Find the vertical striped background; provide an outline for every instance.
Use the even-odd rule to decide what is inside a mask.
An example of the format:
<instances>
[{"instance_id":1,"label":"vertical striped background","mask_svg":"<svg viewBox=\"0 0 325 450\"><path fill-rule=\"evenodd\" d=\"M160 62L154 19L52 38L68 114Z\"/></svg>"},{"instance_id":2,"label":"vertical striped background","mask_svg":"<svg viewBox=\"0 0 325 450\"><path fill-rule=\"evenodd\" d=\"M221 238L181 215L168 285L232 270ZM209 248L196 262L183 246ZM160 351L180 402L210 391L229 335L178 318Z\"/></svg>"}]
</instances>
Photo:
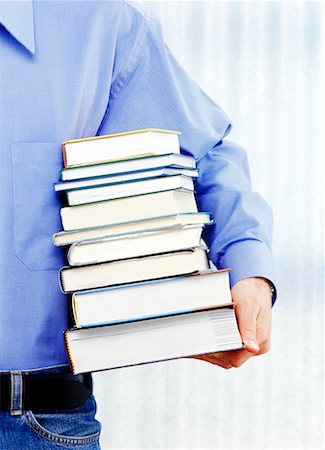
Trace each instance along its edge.
<instances>
[{"instance_id":1,"label":"vertical striped background","mask_svg":"<svg viewBox=\"0 0 325 450\"><path fill-rule=\"evenodd\" d=\"M189 73L230 116L234 126L229 138L245 147L249 157L254 191L259 191L273 207L275 221L274 250L278 275L278 300L273 312L273 346L269 354L251 360L241 368L227 371L200 361L182 360L95 374L94 378L99 418L103 423L102 449L323 449L323 353L323 217L324 139L322 134L323 94L321 83L323 54L322 35L322 2L269 1L161 2L145 2L161 20L167 42Z\"/></svg>"}]
</instances>

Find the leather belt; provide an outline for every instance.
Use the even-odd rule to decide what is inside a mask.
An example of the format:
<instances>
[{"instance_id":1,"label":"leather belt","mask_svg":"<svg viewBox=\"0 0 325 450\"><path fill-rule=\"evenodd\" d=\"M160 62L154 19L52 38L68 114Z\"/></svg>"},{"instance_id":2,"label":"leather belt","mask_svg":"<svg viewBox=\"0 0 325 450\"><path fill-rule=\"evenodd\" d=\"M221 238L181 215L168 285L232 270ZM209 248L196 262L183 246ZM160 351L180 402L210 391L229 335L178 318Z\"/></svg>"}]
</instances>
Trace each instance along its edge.
<instances>
[{"instance_id":1,"label":"leather belt","mask_svg":"<svg viewBox=\"0 0 325 450\"><path fill-rule=\"evenodd\" d=\"M48 374L22 374L23 391L22 396L22 410L31 410L34 412L51 412L76 408L86 401L92 393L92 381L91 374L85 374L75 375L68 373L52 373ZM11 393L11 383L10 374L0 374L0 410L5 411L10 411Z\"/></svg>"}]
</instances>

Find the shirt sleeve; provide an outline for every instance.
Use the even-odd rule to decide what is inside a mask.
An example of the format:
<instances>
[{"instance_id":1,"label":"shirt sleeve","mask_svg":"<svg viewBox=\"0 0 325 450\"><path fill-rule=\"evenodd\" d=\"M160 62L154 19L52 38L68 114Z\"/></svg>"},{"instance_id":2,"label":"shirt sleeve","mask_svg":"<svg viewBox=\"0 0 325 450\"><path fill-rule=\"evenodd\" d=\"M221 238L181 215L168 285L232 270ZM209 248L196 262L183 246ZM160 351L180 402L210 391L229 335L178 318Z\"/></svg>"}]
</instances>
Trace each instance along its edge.
<instances>
[{"instance_id":1,"label":"shirt sleeve","mask_svg":"<svg viewBox=\"0 0 325 450\"><path fill-rule=\"evenodd\" d=\"M210 249L209 258L219 268L231 267L230 278L231 286L241 279L252 277L263 277L275 283L274 269L271 248L272 226L272 216L271 209L258 193L252 192L246 152L239 146L225 139L231 129L231 122L224 112L190 77L183 69L164 42L160 25L155 18L127 6L127 15L128 31L118 42L120 56L115 64L116 69L110 91L109 101L105 115L98 131L100 135L146 128L171 129L181 131L180 140L181 152L196 157L199 174L196 184L197 199L199 210L211 212L216 224L205 228L203 236Z\"/></svg>"}]
</instances>

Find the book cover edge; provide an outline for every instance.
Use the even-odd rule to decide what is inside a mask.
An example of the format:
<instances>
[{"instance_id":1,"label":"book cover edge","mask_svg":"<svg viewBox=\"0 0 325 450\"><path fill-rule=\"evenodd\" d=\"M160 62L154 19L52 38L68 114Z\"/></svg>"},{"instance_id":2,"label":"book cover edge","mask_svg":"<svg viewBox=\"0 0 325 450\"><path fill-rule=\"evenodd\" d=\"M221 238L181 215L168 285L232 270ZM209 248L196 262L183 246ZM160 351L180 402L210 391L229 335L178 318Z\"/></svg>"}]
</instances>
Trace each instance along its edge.
<instances>
[{"instance_id":1,"label":"book cover edge","mask_svg":"<svg viewBox=\"0 0 325 450\"><path fill-rule=\"evenodd\" d=\"M63 144L68 144L80 142L95 140L104 139L121 136L125 136L134 134L138 134L152 131L157 132L169 134L174 134L178 135L182 133L180 131L151 128L147 128L145 129L133 130L125 132L109 134L105 135L95 136L75 139L64 141Z\"/></svg>"}]
</instances>

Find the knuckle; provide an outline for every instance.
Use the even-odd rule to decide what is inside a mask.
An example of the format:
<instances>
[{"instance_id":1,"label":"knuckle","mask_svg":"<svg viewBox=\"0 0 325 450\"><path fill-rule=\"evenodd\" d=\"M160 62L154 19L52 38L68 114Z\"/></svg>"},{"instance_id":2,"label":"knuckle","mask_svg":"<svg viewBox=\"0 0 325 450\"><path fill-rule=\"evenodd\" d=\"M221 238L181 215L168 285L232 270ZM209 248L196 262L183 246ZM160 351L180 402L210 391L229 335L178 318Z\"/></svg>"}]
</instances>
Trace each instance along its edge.
<instances>
[{"instance_id":1,"label":"knuckle","mask_svg":"<svg viewBox=\"0 0 325 450\"><path fill-rule=\"evenodd\" d=\"M237 361L233 363L233 367L238 368L244 363L241 361Z\"/></svg>"},{"instance_id":2,"label":"knuckle","mask_svg":"<svg viewBox=\"0 0 325 450\"><path fill-rule=\"evenodd\" d=\"M264 354L270 351L271 347L271 344L269 340L267 340L261 344L260 347L260 352L259 352L260 354Z\"/></svg>"}]
</instances>

